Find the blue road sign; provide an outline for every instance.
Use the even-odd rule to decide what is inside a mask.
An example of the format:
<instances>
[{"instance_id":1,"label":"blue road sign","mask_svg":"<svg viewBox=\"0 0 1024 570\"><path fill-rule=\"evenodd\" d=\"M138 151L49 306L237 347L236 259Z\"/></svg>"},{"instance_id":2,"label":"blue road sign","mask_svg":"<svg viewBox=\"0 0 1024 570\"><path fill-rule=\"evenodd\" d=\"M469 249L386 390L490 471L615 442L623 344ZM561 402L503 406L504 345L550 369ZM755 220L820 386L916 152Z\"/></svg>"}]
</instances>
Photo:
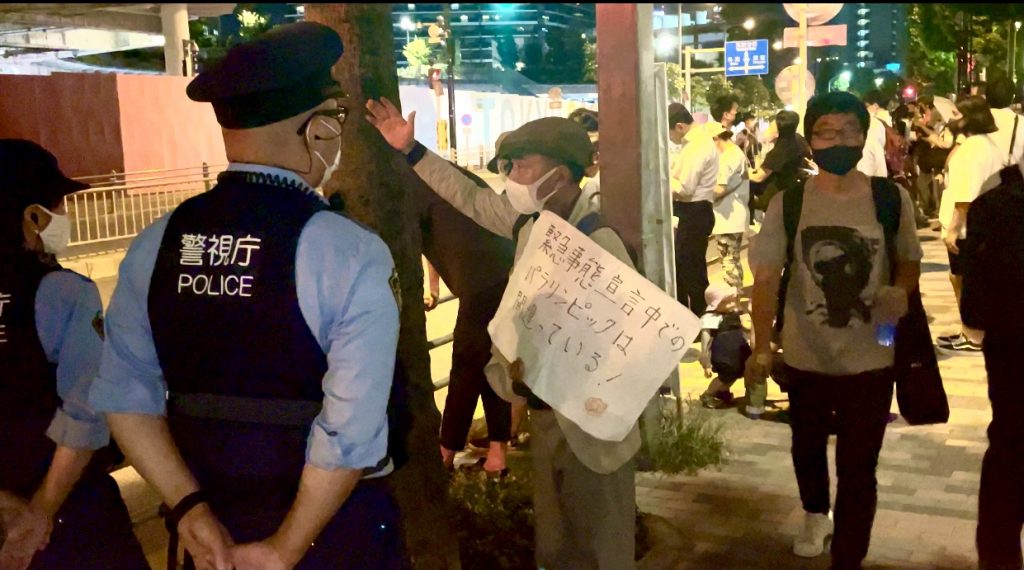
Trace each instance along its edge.
<instances>
[{"instance_id":1,"label":"blue road sign","mask_svg":"<svg viewBox=\"0 0 1024 570\"><path fill-rule=\"evenodd\" d=\"M768 73L769 65L769 44L767 39L756 39L758 40L735 41L725 41L725 77L734 77L750 75L762 75Z\"/></svg>"}]
</instances>

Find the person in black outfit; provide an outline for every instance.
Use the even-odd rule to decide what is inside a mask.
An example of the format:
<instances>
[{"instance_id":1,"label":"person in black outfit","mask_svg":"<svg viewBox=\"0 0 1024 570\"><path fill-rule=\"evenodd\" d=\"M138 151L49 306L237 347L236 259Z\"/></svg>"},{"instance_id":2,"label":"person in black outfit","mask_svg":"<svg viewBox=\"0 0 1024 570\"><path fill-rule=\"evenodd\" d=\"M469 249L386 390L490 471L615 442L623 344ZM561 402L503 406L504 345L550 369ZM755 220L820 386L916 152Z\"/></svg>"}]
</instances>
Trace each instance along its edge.
<instances>
[{"instance_id":1,"label":"person in black outfit","mask_svg":"<svg viewBox=\"0 0 1024 570\"><path fill-rule=\"evenodd\" d=\"M1024 226L1019 222L1024 215L1024 179L1018 165L1003 169L1003 184L983 194L972 203L967 222L967 239L962 250L964 265L961 313L963 325L985 332L983 350L988 378L992 417L988 432L990 443L983 460L979 496L979 514L976 539L981 570L1018 570L1024 567L1021 551L1021 531L1024 520L1024 380L1019 355L1024 353L1024 341L1019 328L1024 316L1020 295L1024 288Z\"/></svg>"},{"instance_id":2,"label":"person in black outfit","mask_svg":"<svg viewBox=\"0 0 1024 570\"><path fill-rule=\"evenodd\" d=\"M499 305L512 267L514 252L513 243L486 230L461 213L424 185L417 184L414 194L423 238L423 253L454 294L459 298L459 309L455 327L450 382L441 425L440 443L442 459L450 467L453 463L455 453L465 447L478 397L482 397L490 445L484 468L488 473L501 473L505 468L505 451L510 438L511 405L496 394L485 379L484 368L491 357L491 343L487 328ZM482 192L493 192L486 182L460 166L462 174L476 183Z\"/></svg>"},{"instance_id":3,"label":"person in black outfit","mask_svg":"<svg viewBox=\"0 0 1024 570\"><path fill-rule=\"evenodd\" d=\"M767 154L761 166L750 173L750 184L765 183L765 189L756 202L754 207L765 212L772 197L777 193L801 184L807 179L803 171L806 166L806 161L811 158L811 151L804 137L796 132L799 121L799 115L791 111L780 111L776 116L776 124L778 131L778 138L774 146Z\"/></svg>"}]
</instances>

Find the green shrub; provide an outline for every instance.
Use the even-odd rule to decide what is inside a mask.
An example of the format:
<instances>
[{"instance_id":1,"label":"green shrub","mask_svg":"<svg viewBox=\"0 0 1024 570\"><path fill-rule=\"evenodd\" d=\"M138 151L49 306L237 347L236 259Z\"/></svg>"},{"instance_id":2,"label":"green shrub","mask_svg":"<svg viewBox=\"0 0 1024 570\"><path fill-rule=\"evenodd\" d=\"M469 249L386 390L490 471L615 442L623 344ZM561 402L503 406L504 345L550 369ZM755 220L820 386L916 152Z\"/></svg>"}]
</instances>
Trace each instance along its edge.
<instances>
[{"instance_id":1,"label":"green shrub","mask_svg":"<svg viewBox=\"0 0 1024 570\"><path fill-rule=\"evenodd\" d=\"M660 430L658 438L654 444L641 450L636 463L639 471L657 471L669 474L685 473L692 476L702 469L723 464L725 460L725 440L722 434L724 425L707 410L691 400L687 400L685 406L680 408L681 413L667 409L663 409L659 425Z\"/></svg>"},{"instance_id":2,"label":"green shrub","mask_svg":"<svg viewBox=\"0 0 1024 570\"><path fill-rule=\"evenodd\" d=\"M450 494L453 501L455 517L452 526L459 542L461 563L463 570L523 569L534 568L534 550L532 490L528 468L513 471L511 475L499 480L489 480L483 471L459 471L453 476L450 486Z\"/></svg>"}]
</instances>

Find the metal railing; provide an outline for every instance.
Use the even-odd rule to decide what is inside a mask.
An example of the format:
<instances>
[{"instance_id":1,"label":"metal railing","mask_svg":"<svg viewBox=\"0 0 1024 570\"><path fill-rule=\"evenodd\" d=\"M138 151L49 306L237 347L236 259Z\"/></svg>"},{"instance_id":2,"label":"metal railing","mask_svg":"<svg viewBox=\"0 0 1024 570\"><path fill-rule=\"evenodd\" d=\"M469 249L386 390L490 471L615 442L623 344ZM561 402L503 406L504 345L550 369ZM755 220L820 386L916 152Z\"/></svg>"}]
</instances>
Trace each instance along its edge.
<instances>
[{"instance_id":1,"label":"metal railing","mask_svg":"<svg viewBox=\"0 0 1024 570\"><path fill-rule=\"evenodd\" d=\"M477 147L468 149L448 149L439 155L470 170L485 170L489 161L494 157L495 151L493 147L487 147L481 144Z\"/></svg>"},{"instance_id":2,"label":"metal railing","mask_svg":"<svg viewBox=\"0 0 1024 570\"><path fill-rule=\"evenodd\" d=\"M453 337L454 331L452 333L428 340L428 352L453 342ZM433 382L434 392L448 386L451 378L447 376L439 380ZM455 295L448 295L438 300L437 306L447 303L456 299Z\"/></svg>"},{"instance_id":3,"label":"metal railing","mask_svg":"<svg viewBox=\"0 0 1024 570\"><path fill-rule=\"evenodd\" d=\"M92 188L66 196L64 201L71 223L71 236L70 247L125 239L134 237L159 217L171 211L185 200L210 189L223 166L212 168L205 164L200 167L173 170L91 176L77 179L92 184ZM126 181L125 177L154 174Z\"/></svg>"}]
</instances>

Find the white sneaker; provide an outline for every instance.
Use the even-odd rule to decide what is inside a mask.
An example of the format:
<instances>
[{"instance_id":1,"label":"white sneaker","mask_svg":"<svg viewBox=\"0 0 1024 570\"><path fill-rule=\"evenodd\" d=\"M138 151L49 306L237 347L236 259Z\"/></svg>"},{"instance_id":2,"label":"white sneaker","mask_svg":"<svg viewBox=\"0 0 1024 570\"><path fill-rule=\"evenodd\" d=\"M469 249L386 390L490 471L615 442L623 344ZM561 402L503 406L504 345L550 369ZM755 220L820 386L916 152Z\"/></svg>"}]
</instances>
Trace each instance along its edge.
<instances>
[{"instance_id":1,"label":"white sneaker","mask_svg":"<svg viewBox=\"0 0 1024 570\"><path fill-rule=\"evenodd\" d=\"M821 555L824 551L825 542L833 533L834 525L830 515L810 513L805 513L804 523L800 534L794 541L793 550L794 554L801 557L812 558Z\"/></svg>"}]
</instances>

